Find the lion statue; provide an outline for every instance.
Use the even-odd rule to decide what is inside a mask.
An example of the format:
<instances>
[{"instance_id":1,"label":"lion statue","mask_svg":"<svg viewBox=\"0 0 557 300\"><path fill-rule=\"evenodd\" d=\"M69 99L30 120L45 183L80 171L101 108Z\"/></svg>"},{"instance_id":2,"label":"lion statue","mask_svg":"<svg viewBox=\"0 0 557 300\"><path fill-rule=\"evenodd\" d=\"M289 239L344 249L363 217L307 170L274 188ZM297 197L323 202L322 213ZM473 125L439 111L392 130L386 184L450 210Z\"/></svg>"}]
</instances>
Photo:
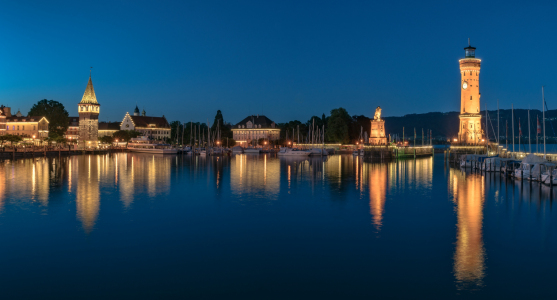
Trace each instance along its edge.
<instances>
[{"instance_id":1,"label":"lion statue","mask_svg":"<svg viewBox=\"0 0 557 300\"><path fill-rule=\"evenodd\" d=\"M374 120L381 120L381 108L378 106L376 109L374 117Z\"/></svg>"}]
</instances>

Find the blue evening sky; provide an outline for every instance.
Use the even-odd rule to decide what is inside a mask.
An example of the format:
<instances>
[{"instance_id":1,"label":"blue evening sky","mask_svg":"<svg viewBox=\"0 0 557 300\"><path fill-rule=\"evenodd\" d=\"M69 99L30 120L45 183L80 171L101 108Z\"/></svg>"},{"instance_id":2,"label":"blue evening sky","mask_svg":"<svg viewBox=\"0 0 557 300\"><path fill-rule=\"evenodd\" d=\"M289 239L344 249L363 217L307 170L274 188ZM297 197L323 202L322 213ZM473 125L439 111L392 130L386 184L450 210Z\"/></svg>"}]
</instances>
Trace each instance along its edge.
<instances>
[{"instance_id":1,"label":"blue evening sky","mask_svg":"<svg viewBox=\"0 0 557 300\"><path fill-rule=\"evenodd\" d=\"M171 121L212 121L217 109L222 110L226 122L236 123L249 114L265 114L277 123L297 119L305 122L313 115L329 114L332 108L345 107L351 115L372 115L376 106L382 106L385 117L434 111L457 111L460 106L460 84L458 59L463 57L468 36L482 61L480 84L482 105L494 110L498 98L502 107L541 108L541 86L546 85L546 98L550 109L557 109L557 19L555 2L523 1L283 1L204 1L0 1L0 103L26 113L36 101L46 98L62 102L71 115L75 115L89 76L89 67L93 65L93 81L101 109L100 121L119 121L137 105L153 116L165 115Z\"/></svg>"}]
</instances>

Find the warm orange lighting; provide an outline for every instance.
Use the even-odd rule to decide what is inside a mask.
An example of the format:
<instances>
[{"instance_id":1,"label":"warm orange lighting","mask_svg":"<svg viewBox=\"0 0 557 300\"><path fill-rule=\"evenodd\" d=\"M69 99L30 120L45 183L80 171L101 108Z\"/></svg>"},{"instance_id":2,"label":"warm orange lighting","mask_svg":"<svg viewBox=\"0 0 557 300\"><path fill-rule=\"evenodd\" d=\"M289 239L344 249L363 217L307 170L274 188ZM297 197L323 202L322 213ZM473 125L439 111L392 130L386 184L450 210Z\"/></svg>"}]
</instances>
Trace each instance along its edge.
<instances>
[{"instance_id":1,"label":"warm orange lighting","mask_svg":"<svg viewBox=\"0 0 557 300\"><path fill-rule=\"evenodd\" d=\"M454 141L455 142L459 141L455 138Z\"/></svg>"},{"instance_id":2,"label":"warm orange lighting","mask_svg":"<svg viewBox=\"0 0 557 300\"><path fill-rule=\"evenodd\" d=\"M266 145L267 143L265 140L264 144Z\"/></svg>"},{"instance_id":3,"label":"warm orange lighting","mask_svg":"<svg viewBox=\"0 0 557 300\"><path fill-rule=\"evenodd\" d=\"M356 142L356 146L357 145L360 143Z\"/></svg>"},{"instance_id":4,"label":"warm orange lighting","mask_svg":"<svg viewBox=\"0 0 557 300\"><path fill-rule=\"evenodd\" d=\"M33 137L34 140L36 136L35 135L31 136Z\"/></svg>"}]
</instances>

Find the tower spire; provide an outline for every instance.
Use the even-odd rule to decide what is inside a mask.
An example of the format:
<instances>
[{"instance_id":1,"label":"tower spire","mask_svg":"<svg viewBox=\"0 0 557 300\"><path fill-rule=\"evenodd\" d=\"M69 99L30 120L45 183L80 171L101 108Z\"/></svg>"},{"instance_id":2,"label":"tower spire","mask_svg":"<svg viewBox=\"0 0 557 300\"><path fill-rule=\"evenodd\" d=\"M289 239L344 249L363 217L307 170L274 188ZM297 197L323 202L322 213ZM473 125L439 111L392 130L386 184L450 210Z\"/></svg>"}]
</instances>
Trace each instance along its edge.
<instances>
[{"instance_id":1,"label":"tower spire","mask_svg":"<svg viewBox=\"0 0 557 300\"><path fill-rule=\"evenodd\" d=\"M92 82L91 75L90 73L90 77L80 104L99 104L96 98L96 97L93 85ZM90 72L91 74L91 69Z\"/></svg>"}]
</instances>

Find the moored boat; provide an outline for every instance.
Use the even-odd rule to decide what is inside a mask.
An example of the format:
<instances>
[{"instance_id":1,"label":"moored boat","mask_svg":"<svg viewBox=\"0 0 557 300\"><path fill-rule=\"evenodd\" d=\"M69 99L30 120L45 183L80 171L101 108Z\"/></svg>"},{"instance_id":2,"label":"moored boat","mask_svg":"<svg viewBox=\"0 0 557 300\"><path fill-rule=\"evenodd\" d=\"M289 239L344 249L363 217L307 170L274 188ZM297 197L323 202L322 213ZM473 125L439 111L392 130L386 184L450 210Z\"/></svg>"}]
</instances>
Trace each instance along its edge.
<instances>
[{"instance_id":1,"label":"moored boat","mask_svg":"<svg viewBox=\"0 0 557 300\"><path fill-rule=\"evenodd\" d=\"M132 138L130 142L128 143L127 148L130 152L152 153L157 154L177 154L179 149L174 148L169 144L162 143L158 141L149 140L149 138L145 136L143 136L136 138Z\"/></svg>"},{"instance_id":2,"label":"moored boat","mask_svg":"<svg viewBox=\"0 0 557 300\"><path fill-rule=\"evenodd\" d=\"M309 156L311 152L307 150L302 150L294 148L292 148L282 147L278 153L276 154L279 156Z\"/></svg>"}]
</instances>

